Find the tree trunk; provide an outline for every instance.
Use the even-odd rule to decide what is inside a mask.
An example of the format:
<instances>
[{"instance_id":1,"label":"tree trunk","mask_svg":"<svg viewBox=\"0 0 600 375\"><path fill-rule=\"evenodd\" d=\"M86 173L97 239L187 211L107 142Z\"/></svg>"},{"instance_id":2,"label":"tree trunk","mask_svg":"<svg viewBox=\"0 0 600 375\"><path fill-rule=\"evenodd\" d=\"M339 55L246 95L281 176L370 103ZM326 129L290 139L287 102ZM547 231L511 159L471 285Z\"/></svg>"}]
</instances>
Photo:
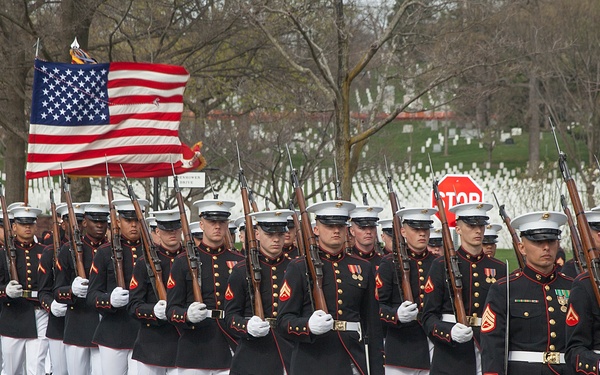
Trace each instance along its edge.
<instances>
[{"instance_id":1,"label":"tree trunk","mask_svg":"<svg viewBox=\"0 0 600 375\"><path fill-rule=\"evenodd\" d=\"M540 120L538 92L538 80L536 74L532 69L529 74L529 113L530 117L529 136L529 165L527 173L531 177L536 174L539 166L540 140Z\"/></svg>"}]
</instances>

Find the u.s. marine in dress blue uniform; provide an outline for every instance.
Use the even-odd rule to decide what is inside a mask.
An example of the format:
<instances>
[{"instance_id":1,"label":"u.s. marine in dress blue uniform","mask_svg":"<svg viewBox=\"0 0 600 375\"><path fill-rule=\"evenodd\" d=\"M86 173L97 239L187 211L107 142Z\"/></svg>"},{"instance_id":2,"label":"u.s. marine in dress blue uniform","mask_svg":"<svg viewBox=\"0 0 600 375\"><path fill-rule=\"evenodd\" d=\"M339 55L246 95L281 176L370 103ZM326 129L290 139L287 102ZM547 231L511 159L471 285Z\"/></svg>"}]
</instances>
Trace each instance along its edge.
<instances>
[{"instance_id":1,"label":"u.s. marine in dress blue uniform","mask_svg":"<svg viewBox=\"0 0 600 375\"><path fill-rule=\"evenodd\" d=\"M384 209L382 207L372 206L358 206L350 212L350 221L351 225L349 229L350 233L354 239L353 254L362 259L369 261L373 267L373 271L376 272L383 256L378 251L377 224L379 220L378 214Z\"/></svg>"},{"instance_id":2,"label":"u.s. marine in dress blue uniform","mask_svg":"<svg viewBox=\"0 0 600 375\"><path fill-rule=\"evenodd\" d=\"M95 254L91 268L87 302L91 307L95 308L102 317L94 333L93 342L98 345L103 373L127 373L129 368L135 366L131 359L132 350L140 325L138 321L129 315L127 308L129 300L129 286L136 261L142 253L141 230L132 201L128 198L115 200L112 203L118 213L117 222L111 224L119 227L120 236L119 240L122 252L122 266L124 282L124 287L117 286L117 279L115 267L115 255L112 243L108 243L100 247ZM149 202L143 198L137 201L143 210L149 206Z\"/></svg>"},{"instance_id":3,"label":"u.s. marine in dress blue uniform","mask_svg":"<svg viewBox=\"0 0 600 375\"><path fill-rule=\"evenodd\" d=\"M565 321L572 279L559 272L555 263L561 232L560 228L566 221L566 215L559 212L533 212L514 218L511 224L520 231L521 240L519 250L526 260L525 268L499 281L490 288L482 320L481 334L483 371L484 375L517 374L572 374L564 359L566 338L565 333ZM508 335L508 354L505 348Z\"/></svg>"},{"instance_id":4,"label":"u.s. marine in dress blue uniform","mask_svg":"<svg viewBox=\"0 0 600 375\"><path fill-rule=\"evenodd\" d=\"M191 276L186 255L179 255L173 263L169 280L167 284L167 320L178 327L181 333L179 341L176 363L179 368L180 373L184 373L182 369L194 369L193 373L228 374L231 363L232 352L237 344L235 339L228 330L225 320L216 315L209 316L209 311L224 311L227 280L233 268L244 257L224 247L223 241L231 208L235 203L218 200L204 200L193 203L199 208L200 224L204 233L202 241L198 249L201 277L202 304L194 300ZM199 355L199 353L210 353L210 355ZM195 313L190 315L192 309Z\"/></svg>"},{"instance_id":5,"label":"u.s. marine in dress blue uniform","mask_svg":"<svg viewBox=\"0 0 600 375\"><path fill-rule=\"evenodd\" d=\"M98 248L107 242L105 235L107 230L109 210L107 204L97 203L84 203L85 216L82 225L84 234L82 237L83 263L86 275L82 277L77 275L70 243L66 244L59 249L57 270L54 288L54 297L57 302L69 305L65 317L65 327L63 341L66 346L67 369L69 373L97 373L100 369L100 363L97 345L93 343L93 337L99 321L99 315L95 308L90 307L86 301L90 271L93 258Z\"/></svg>"},{"instance_id":6,"label":"u.s. marine in dress blue uniform","mask_svg":"<svg viewBox=\"0 0 600 375\"><path fill-rule=\"evenodd\" d=\"M41 306L38 298L39 278L39 260L43 252L44 246L34 241L34 231L37 216L42 212L38 209L18 204L10 211L14 216L14 222L12 228L15 238L11 239L15 247L16 265L18 280L12 278L9 269L7 248L0 249L0 300L2 307L0 314L0 332L2 344L3 370L8 374L21 374L24 368L28 373L37 374L44 374L44 364L48 347L48 341L45 337L48 319L48 314Z\"/></svg>"},{"instance_id":7,"label":"u.s. marine in dress blue uniform","mask_svg":"<svg viewBox=\"0 0 600 375\"><path fill-rule=\"evenodd\" d=\"M166 310L166 301L160 301L153 288L147 267L145 254L136 262L129 287L130 292L129 313L141 324L133 348L132 358L139 362L137 366L139 374L174 374L177 370L175 366L179 337L179 333L176 327L167 321ZM181 244L181 224L179 210L154 211L157 221L156 232L160 241L160 245L156 245L156 252L161 264L162 278L165 288L169 278L171 266L177 256L185 251Z\"/></svg>"},{"instance_id":8,"label":"u.s. marine in dress blue uniform","mask_svg":"<svg viewBox=\"0 0 600 375\"><path fill-rule=\"evenodd\" d=\"M293 260L288 266L279 297L279 306L277 324L279 331L295 343L291 364L290 374L329 374L333 375L366 374L383 374L383 340L378 303L376 299L374 275L370 263L353 256L346 254L343 250L349 211L354 208L354 203L339 201L328 201L311 205L308 210L316 214L315 235L319 236L319 257L323 263L323 288L328 314L321 310L314 311L311 301L311 291L308 286L306 262L303 257ZM365 351L365 342L368 342L368 356Z\"/></svg>"},{"instance_id":9,"label":"u.s. marine in dress blue uniform","mask_svg":"<svg viewBox=\"0 0 600 375\"><path fill-rule=\"evenodd\" d=\"M566 334L567 338L566 357L567 362L577 375L600 375L600 301L597 300L592 284L598 282L590 278L589 272L585 272L578 275L572 285L566 319ZM600 206L585 212L592 236L595 248L600 250Z\"/></svg>"},{"instance_id":10,"label":"u.s. marine in dress blue uniform","mask_svg":"<svg viewBox=\"0 0 600 375\"><path fill-rule=\"evenodd\" d=\"M237 264L229 278L228 285L225 296L226 302L226 319L230 330L239 338L237 347L233 357L230 375L278 374L283 375L286 368L289 374L289 364L291 357L293 345L276 330L274 325L277 315L278 299L285 271L290 261L283 252L284 235L287 231L287 223L286 216L292 214L291 210L274 210L250 214L256 221L256 238L260 245L258 258L260 265L260 297L264 314L264 319L256 315L252 305L248 284L247 259Z\"/></svg>"},{"instance_id":11,"label":"u.s. marine in dress blue uniform","mask_svg":"<svg viewBox=\"0 0 600 375\"><path fill-rule=\"evenodd\" d=\"M430 365L430 348L428 340L420 319L424 302L424 287L429 270L436 256L427 251L427 247L431 225L433 221L430 217L438 210L429 208L406 208L396 212L401 218L402 227L401 232L406 239L408 260L410 268L410 280L411 290L414 302L404 301L401 283L402 271L394 258L395 254L388 254L382 258L376 278L376 284L380 307L380 318L387 328L385 344L385 358L386 374L428 374Z\"/></svg>"},{"instance_id":12,"label":"u.s. marine in dress blue uniform","mask_svg":"<svg viewBox=\"0 0 600 375\"><path fill-rule=\"evenodd\" d=\"M46 332L46 336L49 340L49 353L52 365L52 373L56 375L67 375L65 347L63 343L65 320L65 316L68 305L55 301L53 292L57 263L55 255L54 243L50 243L44 250L39 262L38 272L39 284L39 297L41 305L49 314L48 324ZM60 224L68 223L68 208L65 202L56 207L57 214L64 222ZM74 203L73 208L80 226L84 215L84 211L81 205ZM61 236L60 246L64 245L69 239L65 236ZM53 240L52 234L49 239ZM56 250L57 254L60 248Z\"/></svg>"},{"instance_id":13,"label":"u.s. marine in dress blue uniform","mask_svg":"<svg viewBox=\"0 0 600 375\"><path fill-rule=\"evenodd\" d=\"M440 257L433 262L426 283L423 287L425 294L423 316L423 325L429 337L435 345L430 371L431 375L446 374L461 374L468 375L481 374L479 339L481 320L485 302L490 286L499 279L506 276L505 265L494 258L490 258L483 253L482 243L485 226L489 218L486 214L493 205L488 204L467 203L457 205L449 209L457 216L456 230L461 240L461 247L456 250L459 262L459 269L462 275L462 296L466 314L470 322L468 327L456 322L451 294L447 281L444 257Z\"/></svg>"}]
</instances>

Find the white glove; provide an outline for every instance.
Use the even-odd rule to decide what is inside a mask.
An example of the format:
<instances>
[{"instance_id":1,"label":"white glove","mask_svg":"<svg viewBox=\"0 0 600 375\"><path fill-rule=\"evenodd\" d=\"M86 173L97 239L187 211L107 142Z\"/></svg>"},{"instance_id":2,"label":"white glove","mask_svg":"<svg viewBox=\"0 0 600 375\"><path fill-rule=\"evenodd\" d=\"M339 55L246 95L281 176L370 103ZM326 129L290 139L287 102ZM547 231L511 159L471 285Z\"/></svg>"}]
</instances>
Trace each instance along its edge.
<instances>
[{"instance_id":1,"label":"white glove","mask_svg":"<svg viewBox=\"0 0 600 375\"><path fill-rule=\"evenodd\" d=\"M15 280L11 280L6 286L5 291L8 297L13 298L18 298L23 296L23 288L21 284L19 284L19 282Z\"/></svg>"},{"instance_id":2,"label":"white glove","mask_svg":"<svg viewBox=\"0 0 600 375\"><path fill-rule=\"evenodd\" d=\"M166 308L167 304L165 300L159 300L155 305L153 309L154 314L158 319L163 320L167 320L166 313Z\"/></svg>"},{"instance_id":3,"label":"white glove","mask_svg":"<svg viewBox=\"0 0 600 375\"><path fill-rule=\"evenodd\" d=\"M116 287L111 293L110 300L111 305L115 308L119 308L123 307L127 305L129 301L129 290L124 289L120 287Z\"/></svg>"},{"instance_id":4,"label":"white glove","mask_svg":"<svg viewBox=\"0 0 600 375\"><path fill-rule=\"evenodd\" d=\"M74 295L81 298L85 298L87 295L88 286L89 280L87 279L82 278L78 276L73 280L72 284L71 289Z\"/></svg>"},{"instance_id":5,"label":"white glove","mask_svg":"<svg viewBox=\"0 0 600 375\"><path fill-rule=\"evenodd\" d=\"M333 325L334 321L331 315L326 313L321 310L316 310L309 319L308 324L309 328L312 333L316 335L320 335L325 333L333 329Z\"/></svg>"},{"instance_id":6,"label":"white glove","mask_svg":"<svg viewBox=\"0 0 600 375\"><path fill-rule=\"evenodd\" d=\"M203 303L198 302L194 302L188 307L187 314L187 320L192 323L198 323L204 320L207 316L207 312L206 305Z\"/></svg>"},{"instance_id":7,"label":"white glove","mask_svg":"<svg viewBox=\"0 0 600 375\"><path fill-rule=\"evenodd\" d=\"M270 329L270 324L266 321L264 321L257 316L253 316L247 323L247 330L250 335L254 337L263 337L267 335Z\"/></svg>"},{"instance_id":8,"label":"white glove","mask_svg":"<svg viewBox=\"0 0 600 375\"><path fill-rule=\"evenodd\" d=\"M452 339L453 340L458 343L465 343L472 339L473 335L472 327L468 327L463 324L459 323L457 323L452 327L451 331L451 335Z\"/></svg>"},{"instance_id":9,"label":"white glove","mask_svg":"<svg viewBox=\"0 0 600 375\"><path fill-rule=\"evenodd\" d=\"M67 309L68 305L67 304L59 303L53 300L50 309L52 314L57 317L64 317L66 314Z\"/></svg>"},{"instance_id":10,"label":"white glove","mask_svg":"<svg viewBox=\"0 0 600 375\"><path fill-rule=\"evenodd\" d=\"M397 312L398 320L402 323L408 323L416 319L418 313L418 309L417 304L409 301L405 301L398 307Z\"/></svg>"}]
</instances>

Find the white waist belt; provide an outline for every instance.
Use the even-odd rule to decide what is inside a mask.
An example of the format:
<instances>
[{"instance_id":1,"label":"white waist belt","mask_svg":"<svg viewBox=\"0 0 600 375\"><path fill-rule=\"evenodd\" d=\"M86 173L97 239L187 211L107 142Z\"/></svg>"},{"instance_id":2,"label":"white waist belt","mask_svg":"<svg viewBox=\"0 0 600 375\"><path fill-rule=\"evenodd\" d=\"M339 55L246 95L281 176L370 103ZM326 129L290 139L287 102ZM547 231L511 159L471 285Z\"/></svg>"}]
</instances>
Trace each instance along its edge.
<instances>
[{"instance_id":1,"label":"white waist belt","mask_svg":"<svg viewBox=\"0 0 600 375\"><path fill-rule=\"evenodd\" d=\"M481 318L477 317L469 316L467 316L468 326L474 327L478 327L481 326ZM452 323L457 323L455 315L451 314L442 314L442 321Z\"/></svg>"},{"instance_id":2,"label":"white waist belt","mask_svg":"<svg viewBox=\"0 0 600 375\"><path fill-rule=\"evenodd\" d=\"M521 351L510 351L508 357L508 361L515 361L533 363L558 364L565 364L565 354L557 352L543 352Z\"/></svg>"},{"instance_id":3,"label":"white waist belt","mask_svg":"<svg viewBox=\"0 0 600 375\"><path fill-rule=\"evenodd\" d=\"M360 323L361 322L351 322L338 320L334 320L333 330L336 331L348 331L357 332L359 335L359 340L362 340L362 329Z\"/></svg>"}]
</instances>

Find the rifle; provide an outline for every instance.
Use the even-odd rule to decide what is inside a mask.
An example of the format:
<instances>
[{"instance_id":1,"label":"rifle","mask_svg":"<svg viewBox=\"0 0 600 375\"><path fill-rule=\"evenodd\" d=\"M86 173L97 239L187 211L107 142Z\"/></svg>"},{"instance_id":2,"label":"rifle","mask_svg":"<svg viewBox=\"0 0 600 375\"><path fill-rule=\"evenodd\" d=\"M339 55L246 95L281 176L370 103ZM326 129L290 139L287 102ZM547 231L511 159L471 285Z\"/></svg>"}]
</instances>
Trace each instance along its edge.
<instances>
[{"instance_id":1,"label":"rifle","mask_svg":"<svg viewBox=\"0 0 600 375\"><path fill-rule=\"evenodd\" d=\"M159 300L166 300L167 295L163 279L161 261L156 250L156 246L152 240L148 226L146 222L141 208L132 186L129 182L122 166L121 167L122 173L126 183L129 197L131 200L135 210L137 218L141 228L141 237L145 253L147 273L154 292Z\"/></svg>"},{"instance_id":2,"label":"rifle","mask_svg":"<svg viewBox=\"0 0 600 375\"><path fill-rule=\"evenodd\" d=\"M14 244L12 230L9 216L5 199L3 192L2 186L0 184L0 205L2 206L3 220L4 232L5 252L7 265L9 272L11 280L19 281L18 273L17 271L16 248Z\"/></svg>"},{"instance_id":3,"label":"rifle","mask_svg":"<svg viewBox=\"0 0 600 375\"><path fill-rule=\"evenodd\" d=\"M296 240L299 251L300 256L305 256L304 249L305 251L304 246L302 233L299 219L294 206L293 204L293 200L291 198L289 201L289 209L293 212L292 217L294 224L294 229L296 232Z\"/></svg>"},{"instance_id":4,"label":"rifle","mask_svg":"<svg viewBox=\"0 0 600 375\"><path fill-rule=\"evenodd\" d=\"M506 213L505 209L505 205L500 205L496 196L494 192L493 194L494 198L499 208L499 214L506 226L511 236L513 247L520 269L524 269L525 263L523 256L519 250L520 239L515 230L511 224L511 219Z\"/></svg>"},{"instance_id":5,"label":"rifle","mask_svg":"<svg viewBox=\"0 0 600 375\"><path fill-rule=\"evenodd\" d=\"M87 277L83 260L83 246L80 229L77 222L76 215L74 211L70 188L70 178L66 175L62 169L63 190L68 211L68 215L70 232L71 254L76 272L76 275L87 280Z\"/></svg>"},{"instance_id":6,"label":"rifle","mask_svg":"<svg viewBox=\"0 0 600 375\"><path fill-rule=\"evenodd\" d=\"M398 215L396 214L399 209L398 207L397 196L393 189L391 176L388 169L387 163L387 159L384 158L386 169L386 178L389 198L393 217L392 222L393 233L392 244L392 259L394 264L395 278L400 290L400 295L403 296L403 300L407 301L414 302L414 298L410 282L410 267L408 255L406 247L407 247L405 240L401 233L401 228L402 224ZM401 274L401 281L400 278L400 272Z\"/></svg>"},{"instance_id":7,"label":"rifle","mask_svg":"<svg viewBox=\"0 0 600 375\"><path fill-rule=\"evenodd\" d=\"M245 224L246 258L246 266L248 277L250 300L255 315L264 321L264 313L260 288L261 280L261 268L259 258L258 242L255 237L254 229L250 212L250 201L247 183L241 163L239 148L236 141L239 170L239 179L245 218Z\"/></svg>"},{"instance_id":8,"label":"rifle","mask_svg":"<svg viewBox=\"0 0 600 375\"><path fill-rule=\"evenodd\" d=\"M123 265L123 250L121 242L121 235L119 226L117 223L116 209L114 203L114 196L112 188L111 178L109 172L108 163L106 160L106 181L108 201L110 213L111 241L113 256L113 262L117 287L126 288Z\"/></svg>"},{"instance_id":9,"label":"rifle","mask_svg":"<svg viewBox=\"0 0 600 375\"><path fill-rule=\"evenodd\" d=\"M61 245L60 240L61 242L60 233L60 229L54 196L54 190L52 187L52 182L50 176L50 172L48 172L50 180L50 192L49 192L51 208L52 220L53 242L53 252L54 256L53 269L55 273L58 265L58 253Z\"/></svg>"},{"instance_id":10,"label":"rifle","mask_svg":"<svg viewBox=\"0 0 600 375\"><path fill-rule=\"evenodd\" d=\"M582 243L586 262L592 287L597 302L600 306L600 260L596 254L592 235L574 180L571 175L566 162L567 158L566 154L560 150L560 149L553 122L550 118L551 126L559 156L559 165L563 179L566 183L577 221L577 225Z\"/></svg>"},{"instance_id":11,"label":"rifle","mask_svg":"<svg viewBox=\"0 0 600 375\"><path fill-rule=\"evenodd\" d=\"M303 240L304 252L308 270L310 274L310 279L312 279L312 291L311 295L313 300L315 310L321 310L326 313L328 312L323 289L323 263L319 256L319 251L314 234L311 227L309 214L306 210L306 204L303 192L299 182L296 169L294 168L288 146L286 145L291 171L291 180L295 193L301 216L301 220Z\"/></svg>"},{"instance_id":12,"label":"rifle","mask_svg":"<svg viewBox=\"0 0 600 375\"><path fill-rule=\"evenodd\" d=\"M185 210L182 194L178 182L178 177L175 172L173 163L172 165L175 193L180 214L182 229L190 273L192 277L192 289L195 302L203 303L201 288L201 270L195 245L191 233ZM228 228L226 230L228 233Z\"/></svg>"},{"instance_id":13,"label":"rifle","mask_svg":"<svg viewBox=\"0 0 600 375\"><path fill-rule=\"evenodd\" d=\"M585 256L583 250L583 246L573 219L572 214L568 206L566 201L566 197L561 192L560 200L563 211L567 217L568 224L570 231L570 235L573 247L573 256L574 262L580 274L587 271L587 266L585 260ZM557 183L557 188L560 190Z\"/></svg>"},{"instance_id":14,"label":"rifle","mask_svg":"<svg viewBox=\"0 0 600 375\"><path fill-rule=\"evenodd\" d=\"M433 191L441 221L444 252L444 260L449 283L452 290L450 294L453 302L457 322L469 326L462 297L462 275L459 268L458 258L452 240L445 212L444 203L440 195L438 187L438 182L434 175L431 159L429 156L431 172L433 183Z\"/></svg>"}]
</instances>

